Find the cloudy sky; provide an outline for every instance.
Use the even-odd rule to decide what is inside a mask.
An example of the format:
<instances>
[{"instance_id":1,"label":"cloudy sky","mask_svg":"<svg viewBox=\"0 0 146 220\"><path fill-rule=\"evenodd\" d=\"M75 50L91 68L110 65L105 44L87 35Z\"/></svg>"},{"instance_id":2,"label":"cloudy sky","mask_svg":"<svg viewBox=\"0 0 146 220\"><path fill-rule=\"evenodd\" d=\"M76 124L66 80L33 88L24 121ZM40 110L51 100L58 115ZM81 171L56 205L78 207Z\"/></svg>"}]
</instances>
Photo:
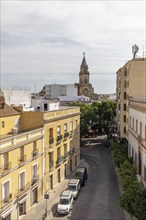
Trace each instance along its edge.
<instances>
[{"instance_id":1,"label":"cloudy sky","mask_svg":"<svg viewBox=\"0 0 146 220\"><path fill-rule=\"evenodd\" d=\"M145 1L86 1L80 0L53 1L49 0L44 1L40 0L36 1L21 0L17 1L12 0L6 1L1 1L1 87L22 86L30 86L33 92L36 84L36 91L40 90L44 84L60 84L74 83L79 81L78 76L82 59L82 54L85 50L87 63L89 67L90 79L96 93L115 93L116 72L120 67L124 65L126 61L132 58L132 45L136 43L139 47L138 56L142 56L145 45Z\"/></svg>"}]
</instances>

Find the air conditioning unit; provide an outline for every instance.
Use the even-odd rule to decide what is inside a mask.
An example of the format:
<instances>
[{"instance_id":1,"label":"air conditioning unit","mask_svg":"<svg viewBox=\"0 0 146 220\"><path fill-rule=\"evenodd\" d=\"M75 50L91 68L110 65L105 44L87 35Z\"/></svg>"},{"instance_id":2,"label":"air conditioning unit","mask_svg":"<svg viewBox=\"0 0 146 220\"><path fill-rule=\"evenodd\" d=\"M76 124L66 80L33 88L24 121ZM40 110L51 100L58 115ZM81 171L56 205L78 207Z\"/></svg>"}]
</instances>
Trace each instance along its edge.
<instances>
[{"instance_id":1,"label":"air conditioning unit","mask_svg":"<svg viewBox=\"0 0 146 220\"><path fill-rule=\"evenodd\" d=\"M12 132L14 135L18 133L18 129L19 128L15 127L13 129L12 127Z\"/></svg>"}]
</instances>

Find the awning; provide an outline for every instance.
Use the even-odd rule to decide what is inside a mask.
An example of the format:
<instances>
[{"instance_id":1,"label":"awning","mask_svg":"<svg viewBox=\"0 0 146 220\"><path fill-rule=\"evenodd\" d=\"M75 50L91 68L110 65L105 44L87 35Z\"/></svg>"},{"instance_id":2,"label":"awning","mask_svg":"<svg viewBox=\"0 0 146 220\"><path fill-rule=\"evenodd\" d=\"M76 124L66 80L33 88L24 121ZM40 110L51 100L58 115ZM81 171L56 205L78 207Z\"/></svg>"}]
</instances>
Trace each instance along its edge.
<instances>
[{"instance_id":1,"label":"awning","mask_svg":"<svg viewBox=\"0 0 146 220\"><path fill-rule=\"evenodd\" d=\"M5 218L11 213L12 209L11 207L9 210L4 213L1 214L2 218Z\"/></svg>"},{"instance_id":2,"label":"awning","mask_svg":"<svg viewBox=\"0 0 146 220\"><path fill-rule=\"evenodd\" d=\"M27 195L26 197L19 201L19 204L22 204L28 197Z\"/></svg>"}]
</instances>

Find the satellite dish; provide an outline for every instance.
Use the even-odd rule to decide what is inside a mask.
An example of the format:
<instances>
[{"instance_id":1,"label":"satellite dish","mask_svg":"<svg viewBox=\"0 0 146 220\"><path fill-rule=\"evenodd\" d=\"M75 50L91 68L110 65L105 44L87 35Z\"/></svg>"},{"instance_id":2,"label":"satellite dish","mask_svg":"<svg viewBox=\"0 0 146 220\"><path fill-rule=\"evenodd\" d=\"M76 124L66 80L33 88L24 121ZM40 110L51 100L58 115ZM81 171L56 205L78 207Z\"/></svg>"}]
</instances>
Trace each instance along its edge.
<instances>
[{"instance_id":1,"label":"satellite dish","mask_svg":"<svg viewBox=\"0 0 146 220\"><path fill-rule=\"evenodd\" d=\"M138 53L139 47L137 45L133 45L132 48L133 58L137 57L136 56L137 51Z\"/></svg>"}]
</instances>

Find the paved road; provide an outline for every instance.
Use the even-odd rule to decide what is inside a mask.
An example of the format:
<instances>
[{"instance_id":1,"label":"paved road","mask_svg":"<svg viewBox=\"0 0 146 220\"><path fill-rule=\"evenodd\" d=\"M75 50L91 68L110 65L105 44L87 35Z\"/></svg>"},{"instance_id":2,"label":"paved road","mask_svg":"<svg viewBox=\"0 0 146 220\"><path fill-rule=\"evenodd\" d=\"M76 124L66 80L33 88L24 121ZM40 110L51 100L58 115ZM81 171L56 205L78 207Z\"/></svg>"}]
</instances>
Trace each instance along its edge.
<instances>
[{"instance_id":1,"label":"paved road","mask_svg":"<svg viewBox=\"0 0 146 220\"><path fill-rule=\"evenodd\" d=\"M75 200L72 212L67 216L56 216L59 220L63 219L78 220L126 220L125 215L122 209L120 208L117 200L119 195L119 189L117 179L113 165L110 150L103 145L100 140L96 145L92 145L88 147L81 149L81 157L85 159L89 166L88 170L89 172L87 181L85 187L82 187L79 195L77 199Z\"/></svg>"}]
</instances>

